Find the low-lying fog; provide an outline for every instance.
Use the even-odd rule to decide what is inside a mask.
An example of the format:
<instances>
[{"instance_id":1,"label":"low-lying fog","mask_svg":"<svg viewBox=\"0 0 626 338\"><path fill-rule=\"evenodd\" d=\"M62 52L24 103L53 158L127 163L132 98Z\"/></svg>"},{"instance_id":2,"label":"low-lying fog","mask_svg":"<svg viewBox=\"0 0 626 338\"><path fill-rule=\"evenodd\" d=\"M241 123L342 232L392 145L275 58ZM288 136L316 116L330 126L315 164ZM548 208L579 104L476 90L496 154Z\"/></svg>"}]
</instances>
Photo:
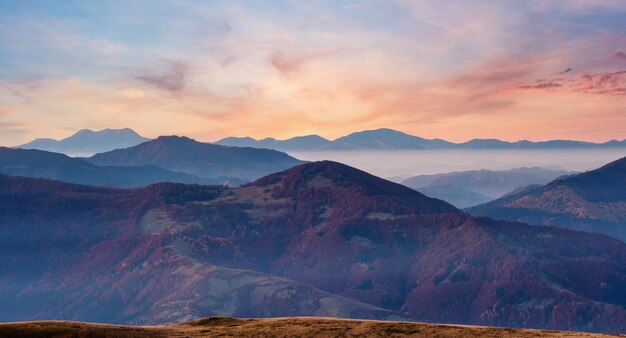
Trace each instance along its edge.
<instances>
[{"instance_id":1,"label":"low-lying fog","mask_svg":"<svg viewBox=\"0 0 626 338\"><path fill-rule=\"evenodd\" d=\"M501 170L522 167L540 167L578 171L583 171L597 168L605 164L626 156L626 149L619 149L569 149L547 150L420 150L368 151L337 151L315 152L290 152L289 154L299 159L308 161L329 160L340 162L361 169L378 176L398 181L405 178L422 174L430 174L479 169Z\"/></svg>"}]
</instances>

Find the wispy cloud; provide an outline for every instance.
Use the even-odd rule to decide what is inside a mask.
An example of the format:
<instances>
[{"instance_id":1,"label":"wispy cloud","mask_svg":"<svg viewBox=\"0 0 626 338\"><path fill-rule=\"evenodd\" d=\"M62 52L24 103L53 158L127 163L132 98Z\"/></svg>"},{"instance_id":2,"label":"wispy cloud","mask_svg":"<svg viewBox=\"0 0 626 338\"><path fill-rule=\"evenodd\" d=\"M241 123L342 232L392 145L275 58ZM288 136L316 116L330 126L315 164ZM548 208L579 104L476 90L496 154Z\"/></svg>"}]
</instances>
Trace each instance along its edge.
<instances>
[{"instance_id":1,"label":"wispy cloud","mask_svg":"<svg viewBox=\"0 0 626 338\"><path fill-rule=\"evenodd\" d=\"M622 71L597 73L591 73L583 75L580 79L572 85L572 88L577 91L584 93L598 94L619 95L626 95L626 70Z\"/></svg>"},{"instance_id":2,"label":"wispy cloud","mask_svg":"<svg viewBox=\"0 0 626 338\"><path fill-rule=\"evenodd\" d=\"M13 88L9 85L5 84L0 84L0 89L2 89L20 98L25 99L29 99L19 91Z\"/></svg>"},{"instance_id":3,"label":"wispy cloud","mask_svg":"<svg viewBox=\"0 0 626 338\"><path fill-rule=\"evenodd\" d=\"M562 84L557 82L539 82L539 83L528 85L522 85L518 86L518 88L523 89L552 89L562 87Z\"/></svg>"},{"instance_id":4,"label":"wispy cloud","mask_svg":"<svg viewBox=\"0 0 626 338\"><path fill-rule=\"evenodd\" d=\"M572 92L584 94L590 94L614 96L615 95L626 95L626 70L622 71L588 73L566 77L562 77L549 79L538 79L534 83L518 85L517 88L524 90L544 90L550 92L557 88Z\"/></svg>"},{"instance_id":5,"label":"wispy cloud","mask_svg":"<svg viewBox=\"0 0 626 338\"><path fill-rule=\"evenodd\" d=\"M294 52L288 53L282 50L273 52L270 56L269 59L271 65L282 74L286 76L298 71L308 63L324 58L333 56L337 54L337 51L318 51L306 53L300 52Z\"/></svg>"},{"instance_id":6,"label":"wispy cloud","mask_svg":"<svg viewBox=\"0 0 626 338\"><path fill-rule=\"evenodd\" d=\"M179 60L162 61L166 65L165 69L154 72L146 72L142 75L135 76L136 79L143 83L158 89L173 93L181 92L185 87L185 82L186 76L189 71L189 66L185 63Z\"/></svg>"}]
</instances>

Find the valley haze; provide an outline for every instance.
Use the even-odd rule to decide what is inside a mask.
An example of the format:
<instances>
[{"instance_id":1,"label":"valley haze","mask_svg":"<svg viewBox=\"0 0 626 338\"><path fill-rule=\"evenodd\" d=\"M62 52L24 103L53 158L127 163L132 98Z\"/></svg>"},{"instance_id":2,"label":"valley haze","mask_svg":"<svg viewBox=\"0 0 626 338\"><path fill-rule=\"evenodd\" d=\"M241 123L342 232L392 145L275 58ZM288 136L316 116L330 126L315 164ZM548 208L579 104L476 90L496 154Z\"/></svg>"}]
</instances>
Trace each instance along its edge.
<instances>
[{"instance_id":1,"label":"valley haze","mask_svg":"<svg viewBox=\"0 0 626 338\"><path fill-rule=\"evenodd\" d=\"M575 141L559 141L537 142L520 141L515 143L493 140L473 140L461 145L441 140L437 141L428 140L391 129L382 128L349 134L334 141L329 141L316 136L312 138L315 142L311 143L309 138L298 137L283 141L268 139L259 141L249 138L230 138L219 140L216 144L281 150L298 159L308 161L331 160L344 163L396 181L419 175L483 169L504 170L525 167L541 167L552 169L575 171L583 171L595 168L626 155L626 143L622 141L609 142L605 144ZM138 134L131 129L105 129L100 131L82 130L60 141L49 141L43 144L37 141L15 147L59 152L72 156L90 156L94 153L93 149L104 152L127 147L119 145L125 142L130 147L151 140ZM276 146L285 143L292 146ZM335 142L340 146L331 146ZM120 140L120 134L125 137Z\"/></svg>"}]
</instances>

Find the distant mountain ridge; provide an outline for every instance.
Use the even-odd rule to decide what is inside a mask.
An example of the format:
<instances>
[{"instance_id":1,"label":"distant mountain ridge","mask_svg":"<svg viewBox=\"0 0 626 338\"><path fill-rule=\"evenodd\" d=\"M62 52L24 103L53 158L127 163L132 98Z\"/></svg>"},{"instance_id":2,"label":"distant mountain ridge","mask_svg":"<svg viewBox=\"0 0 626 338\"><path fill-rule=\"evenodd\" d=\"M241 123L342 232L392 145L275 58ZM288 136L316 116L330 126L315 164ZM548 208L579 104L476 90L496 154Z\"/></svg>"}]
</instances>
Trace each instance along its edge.
<instances>
[{"instance_id":1,"label":"distant mountain ridge","mask_svg":"<svg viewBox=\"0 0 626 338\"><path fill-rule=\"evenodd\" d=\"M31 149L0 148L0 172L12 175L57 179L66 182L102 186L135 187L161 182L208 184L225 184L231 186L237 186L268 174L286 169L304 162L276 150L225 146L199 142L186 137L170 136L162 136L156 139L147 141L134 146L100 153L87 158L75 158L60 153Z\"/></svg>"},{"instance_id":2,"label":"distant mountain ridge","mask_svg":"<svg viewBox=\"0 0 626 338\"><path fill-rule=\"evenodd\" d=\"M235 147L199 142L187 137L173 136L161 136L156 139L131 147L97 154L84 160L99 165L121 165L125 166L154 165L170 170L205 178L234 177L246 181L250 181L271 173L289 168L304 162L279 151L246 147Z\"/></svg>"},{"instance_id":3,"label":"distant mountain ridge","mask_svg":"<svg viewBox=\"0 0 626 338\"><path fill-rule=\"evenodd\" d=\"M268 138L257 140L250 137L244 137L240 138L236 137L229 137L219 140L216 144L231 146L263 148L281 150L295 150L307 148L322 149L332 146L332 142L326 139L316 135L310 135L306 136L303 136L291 138L283 141L272 138Z\"/></svg>"},{"instance_id":4,"label":"distant mountain ridge","mask_svg":"<svg viewBox=\"0 0 626 338\"><path fill-rule=\"evenodd\" d=\"M491 202L467 209L469 213L495 218L520 221L535 224L555 225L574 229L608 234L626 242L626 157L594 170L557 179L545 185L527 187L511 193Z\"/></svg>"},{"instance_id":5,"label":"distant mountain ridge","mask_svg":"<svg viewBox=\"0 0 626 338\"><path fill-rule=\"evenodd\" d=\"M14 147L17 148L43 150L71 155L88 156L97 153L117 149L130 147L151 140L140 135L130 128L122 129L105 129L98 131L93 131L89 129L83 129L68 137L61 140L57 140L46 138L37 139L25 144Z\"/></svg>"},{"instance_id":6,"label":"distant mountain ridge","mask_svg":"<svg viewBox=\"0 0 626 338\"><path fill-rule=\"evenodd\" d=\"M516 189L535 184L545 184L561 176L573 174L573 172L535 167L530 168L525 167L498 171L486 169L454 172L430 175L420 175L405 179L402 184L417 190L429 196L439 198L447 201L460 208L469 207L485 203L498 198Z\"/></svg>"},{"instance_id":7,"label":"distant mountain ridge","mask_svg":"<svg viewBox=\"0 0 626 338\"><path fill-rule=\"evenodd\" d=\"M388 128L360 131L332 140L316 135L299 136L283 140L272 138L255 139L250 137L227 137L212 143L219 145L271 149L282 151L366 150L398 150L421 149L557 149L580 148L607 148L626 147L626 140L613 140L602 143L598 143L570 140L555 140L536 142L524 140L513 142L503 141L495 139L475 139L461 143L456 143L440 139L426 139ZM150 140L138 134L130 128L122 129L105 129L98 131L83 129L71 136L61 140L55 140L47 138L36 139L28 143L17 146L14 148L35 149L62 153L72 156L89 156L98 153L131 147Z\"/></svg>"},{"instance_id":8,"label":"distant mountain ridge","mask_svg":"<svg viewBox=\"0 0 626 338\"><path fill-rule=\"evenodd\" d=\"M228 137L214 142L217 144L233 146L241 146L274 149L284 151L312 151L335 150L379 150L422 149L551 149L574 148L603 148L626 147L626 140L614 140L603 143L597 143L567 140L555 140L536 142L524 140L513 142L503 141L495 139L475 139L462 143L455 143L440 139L427 139L387 128L361 131L344 136L332 141L316 135L301 136L283 140L279 140L272 138L267 138L259 140L249 137Z\"/></svg>"}]
</instances>

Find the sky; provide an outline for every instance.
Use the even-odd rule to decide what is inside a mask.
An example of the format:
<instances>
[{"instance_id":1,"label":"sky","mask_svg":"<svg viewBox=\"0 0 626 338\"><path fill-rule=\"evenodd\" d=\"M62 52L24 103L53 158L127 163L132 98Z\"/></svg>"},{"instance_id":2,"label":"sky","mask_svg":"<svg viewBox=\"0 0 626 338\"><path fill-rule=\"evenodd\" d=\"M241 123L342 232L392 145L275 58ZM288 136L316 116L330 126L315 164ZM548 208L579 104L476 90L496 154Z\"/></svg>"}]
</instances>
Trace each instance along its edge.
<instances>
[{"instance_id":1,"label":"sky","mask_svg":"<svg viewBox=\"0 0 626 338\"><path fill-rule=\"evenodd\" d=\"M575 139L591 141L626 140L626 0L424 1L396 0L224 1L81 1L0 1L0 145L17 145L38 137L65 138L80 129L132 128L144 136L184 135L208 142L228 136L276 137L281 139L314 133L331 139L356 131L386 127L428 138L441 138L458 142L476 138L497 138L510 141L521 140Z\"/></svg>"}]
</instances>

